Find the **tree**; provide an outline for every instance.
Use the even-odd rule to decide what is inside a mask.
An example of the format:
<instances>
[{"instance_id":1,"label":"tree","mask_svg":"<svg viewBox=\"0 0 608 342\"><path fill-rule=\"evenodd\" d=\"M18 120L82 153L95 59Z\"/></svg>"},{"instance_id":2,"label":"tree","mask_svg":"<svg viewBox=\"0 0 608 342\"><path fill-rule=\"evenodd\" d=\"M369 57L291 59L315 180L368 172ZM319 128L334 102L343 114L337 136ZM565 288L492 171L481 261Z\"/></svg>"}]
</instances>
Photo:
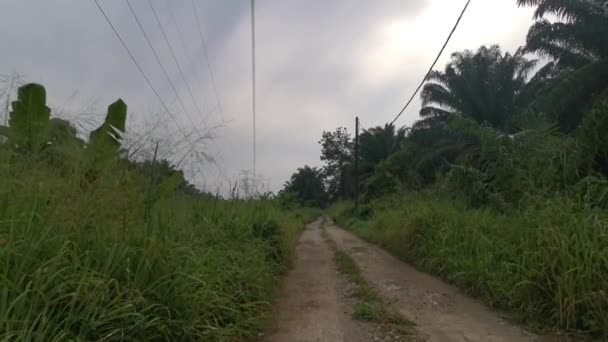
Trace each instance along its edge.
<instances>
[{"instance_id":1,"label":"tree","mask_svg":"<svg viewBox=\"0 0 608 342\"><path fill-rule=\"evenodd\" d=\"M463 158L474 158L479 146L477 132L481 126L473 121L456 116L449 119L429 124L429 120L424 120L413 125L397 150L376 166L373 173L366 182L366 198L372 198L387 192L398 190L418 190L435 182L439 176L449 171L454 163Z\"/></svg>"},{"instance_id":2,"label":"tree","mask_svg":"<svg viewBox=\"0 0 608 342\"><path fill-rule=\"evenodd\" d=\"M360 136L360 144L361 170L364 176L371 174L376 166L377 165L402 147L406 137L407 129L401 128L396 130L394 125L390 124L386 124L384 127L379 126L363 131Z\"/></svg>"},{"instance_id":3,"label":"tree","mask_svg":"<svg viewBox=\"0 0 608 342\"><path fill-rule=\"evenodd\" d=\"M326 184L327 192L332 199L348 196L353 192L352 172L352 162L353 142L350 135L345 127L340 127L332 132L323 131L322 139L318 142L322 145L321 160L325 162L323 169L323 174Z\"/></svg>"},{"instance_id":4,"label":"tree","mask_svg":"<svg viewBox=\"0 0 608 342\"><path fill-rule=\"evenodd\" d=\"M542 112L557 121L564 132L571 132L578 126L586 113L590 112L594 105L608 97L608 3L604 0L517 0L519 6L538 6L534 16L537 21L529 30L525 52L533 52L555 60L543 69L543 77L530 83L534 85L533 92L528 91L528 98L535 99L530 105L530 111ZM544 17L551 16L551 21Z\"/></svg>"},{"instance_id":5,"label":"tree","mask_svg":"<svg viewBox=\"0 0 608 342\"><path fill-rule=\"evenodd\" d=\"M325 190L324 181L322 171L317 168L312 168L308 166L304 166L303 168L299 168L291 177L290 181L285 184L283 192L288 193L293 193L300 204L310 206L324 207L327 203L327 194Z\"/></svg>"},{"instance_id":6,"label":"tree","mask_svg":"<svg viewBox=\"0 0 608 342\"><path fill-rule=\"evenodd\" d=\"M430 122L443 121L457 115L471 119L480 124L489 125L500 130L507 131L511 129L511 119L518 110L517 105L517 97L526 84L528 74L536 64L537 60L529 60L524 57L524 52L520 49L514 54L507 53L503 54L499 46L495 45L490 47L483 46L475 53L469 50L453 53L451 61L443 72L439 71L432 72L421 94L423 105L419 115Z\"/></svg>"},{"instance_id":7,"label":"tree","mask_svg":"<svg viewBox=\"0 0 608 342\"><path fill-rule=\"evenodd\" d=\"M562 67L577 69L587 64L608 58L608 5L605 0L517 0L518 6L537 6L534 17L538 21L530 28L527 39L526 51L533 52L554 58ZM549 16L557 17L558 21L552 22L544 17Z\"/></svg>"}]
</instances>

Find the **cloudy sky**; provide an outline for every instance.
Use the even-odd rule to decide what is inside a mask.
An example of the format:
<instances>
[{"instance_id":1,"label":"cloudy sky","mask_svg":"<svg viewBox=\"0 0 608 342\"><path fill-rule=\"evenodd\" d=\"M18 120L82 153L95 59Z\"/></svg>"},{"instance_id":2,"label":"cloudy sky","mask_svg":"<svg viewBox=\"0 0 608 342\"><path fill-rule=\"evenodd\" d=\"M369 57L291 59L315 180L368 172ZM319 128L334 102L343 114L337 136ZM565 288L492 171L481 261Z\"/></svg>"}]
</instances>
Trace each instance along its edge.
<instances>
[{"instance_id":1,"label":"cloudy sky","mask_svg":"<svg viewBox=\"0 0 608 342\"><path fill-rule=\"evenodd\" d=\"M179 161L193 141L198 141L195 149L215 158L213 165L187 157L189 174L201 186L211 189L237 178L240 172L252 168L251 19L249 0L194 0L209 58L205 58L191 0L150 0L129 0L177 91L177 96L154 56L125 0L98 0L169 110L164 109L116 37L93 0L1 0L0 5L0 40L4 48L0 54L0 75L19 73L24 80L46 85L49 104L55 114L79 123L83 130L103 119L106 106L120 97L129 105L131 140L145 135L148 146L159 140L166 156ZM357 114L364 128L383 124L392 120L420 81L450 31L466 0L256 0L258 172L274 190L278 190L298 166L320 165L318 141L323 130L344 126L352 129ZM510 52L524 43L527 30L532 22L532 8L517 8L514 0L474 0L438 65L442 68L449 59L449 52L497 43ZM416 120L420 104L416 101L399 120L398 125L409 125ZM151 9L156 12L179 65L175 61ZM217 91L212 87L210 65Z\"/></svg>"}]
</instances>

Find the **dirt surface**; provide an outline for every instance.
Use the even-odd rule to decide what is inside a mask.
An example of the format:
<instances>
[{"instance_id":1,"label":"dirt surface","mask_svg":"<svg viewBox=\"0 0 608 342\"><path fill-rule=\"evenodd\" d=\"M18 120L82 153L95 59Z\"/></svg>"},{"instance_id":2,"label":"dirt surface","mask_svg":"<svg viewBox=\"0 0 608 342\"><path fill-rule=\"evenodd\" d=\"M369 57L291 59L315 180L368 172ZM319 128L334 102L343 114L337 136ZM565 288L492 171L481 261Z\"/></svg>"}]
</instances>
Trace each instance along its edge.
<instances>
[{"instance_id":1,"label":"dirt surface","mask_svg":"<svg viewBox=\"0 0 608 342\"><path fill-rule=\"evenodd\" d=\"M324 342L403 341L455 342L559 341L553 338L538 337L509 322L493 311L437 278L421 272L395 258L385 251L360 239L351 233L331 224L326 224L319 220L307 226L300 238L294 267L286 277L282 294L276 303L277 321L275 330L262 338L266 342ZM416 334L412 336L399 336L383 330L382 326L354 320L352 316L354 302L349 295L353 287L338 270L334 256L336 248L345 251L355 260L368 284L381 295L386 303L416 324Z\"/></svg>"},{"instance_id":2,"label":"dirt surface","mask_svg":"<svg viewBox=\"0 0 608 342\"><path fill-rule=\"evenodd\" d=\"M554 339L538 337L508 322L495 312L463 294L456 288L445 283L437 278L421 272L397 259L382 249L363 241L351 233L333 225L327 225L326 230L339 248L347 252L356 261L368 283L376 289L392 306L417 324L420 337L429 342L440 341L493 342L512 341L549 341Z\"/></svg>"},{"instance_id":3,"label":"dirt surface","mask_svg":"<svg viewBox=\"0 0 608 342\"><path fill-rule=\"evenodd\" d=\"M365 327L352 319L348 301L344 294L346 285L336 266L334 259L334 252L322 236L321 221L317 221L307 226L302 234L296 251L297 255L293 268L287 276L283 290L283 294L279 299L276 306L277 312L277 329L264 340L271 342L297 342L346 341L361 342L369 340Z\"/></svg>"}]
</instances>

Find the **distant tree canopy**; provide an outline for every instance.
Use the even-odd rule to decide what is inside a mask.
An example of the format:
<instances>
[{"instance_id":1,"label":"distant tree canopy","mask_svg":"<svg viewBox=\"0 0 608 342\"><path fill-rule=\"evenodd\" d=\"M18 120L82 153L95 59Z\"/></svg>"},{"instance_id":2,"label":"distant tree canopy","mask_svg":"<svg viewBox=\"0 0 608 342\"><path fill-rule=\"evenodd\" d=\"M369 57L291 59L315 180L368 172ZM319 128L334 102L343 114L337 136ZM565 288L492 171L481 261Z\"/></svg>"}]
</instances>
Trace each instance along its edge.
<instances>
[{"instance_id":1,"label":"distant tree canopy","mask_svg":"<svg viewBox=\"0 0 608 342\"><path fill-rule=\"evenodd\" d=\"M320 143L322 147L321 156L321 160L325 162L323 169L323 174L327 191L332 199L338 199L352 194L351 184L353 141L346 128L340 127L332 132L323 132Z\"/></svg>"},{"instance_id":2,"label":"distant tree canopy","mask_svg":"<svg viewBox=\"0 0 608 342\"><path fill-rule=\"evenodd\" d=\"M608 104L608 3L604 0L515 0L519 6L535 6L534 23L528 32L526 45L511 53L502 51L498 45L485 45L474 51L456 51L444 69L432 71L420 94L422 101L421 118L408 128L388 125L364 129L360 136L360 169L354 170L353 137L344 127L322 133L321 145L322 177L329 200L351 199L355 192L354 177L358 171L364 196L369 199L399 191L417 191L433 187L451 189L458 194L466 194L473 205L516 203L528 190L546 194L555 191L583 191L588 198L601 194L595 203L608 203L608 189L599 191L601 184L608 184L608 146L604 137L607 128ZM529 57L530 52L550 60L537 71L537 60Z\"/></svg>"},{"instance_id":3,"label":"distant tree canopy","mask_svg":"<svg viewBox=\"0 0 608 342\"><path fill-rule=\"evenodd\" d=\"M316 168L312 168L308 166L304 166L303 168L299 168L291 177L290 181L285 184L283 192L293 193L300 204L310 206L324 207L327 203L328 198L326 193L322 171Z\"/></svg>"},{"instance_id":4,"label":"distant tree canopy","mask_svg":"<svg viewBox=\"0 0 608 342\"><path fill-rule=\"evenodd\" d=\"M366 175L372 174L375 166L402 148L408 131L404 128L396 129L394 125L388 125L374 127L363 131L360 135L360 146L361 172Z\"/></svg>"}]
</instances>

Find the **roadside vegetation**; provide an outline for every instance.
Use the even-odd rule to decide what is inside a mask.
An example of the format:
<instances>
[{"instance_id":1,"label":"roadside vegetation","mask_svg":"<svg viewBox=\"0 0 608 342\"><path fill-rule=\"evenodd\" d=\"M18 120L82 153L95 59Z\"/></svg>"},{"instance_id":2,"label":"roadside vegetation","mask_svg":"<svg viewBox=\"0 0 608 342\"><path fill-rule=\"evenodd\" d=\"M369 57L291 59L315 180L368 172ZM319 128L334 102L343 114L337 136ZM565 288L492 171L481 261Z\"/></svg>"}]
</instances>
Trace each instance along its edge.
<instances>
[{"instance_id":1,"label":"roadside vegetation","mask_svg":"<svg viewBox=\"0 0 608 342\"><path fill-rule=\"evenodd\" d=\"M109 107L106 121L84 141L76 136L76 130L69 122L52 117L45 100L46 90L38 84L28 84L19 89L17 99L13 102L8 126L0 126L0 252L0 341L49 341L88 340L92 341L143 340L217 341L234 340L254 336L264 323L278 277L288 266L297 233L314 212L284 209L278 200L223 199L201 192L184 179L183 173L164 160L129 161L121 149L121 136L125 131L127 105L119 100Z\"/></svg>"},{"instance_id":2,"label":"roadside vegetation","mask_svg":"<svg viewBox=\"0 0 608 342\"><path fill-rule=\"evenodd\" d=\"M519 5L536 7L536 22L530 29L526 45L514 52L505 52L497 45L483 46L476 50L455 52L445 68L432 73L422 90L421 119L409 127L397 128L389 124L364 130L360 136L360 169L354 169L354 144L352 136L344 127L324 133L321 140L323 168L295 174L284 190L305 201L324 199L323 204L337 221L361 236L383 246L396 255L424 270L438 275L491 305L509 313L513 319L539 329L576 334L580 338L608 338L608 120L608 9L604 1L518 0ZM296 184L324 183L322 191L313 195L302 191ZM548 63L540 66L533 53L548 58ZM354 206L354 194L362 193L359 207ZM355 189L357 171L361 180L361 189Z\"/></svg>"}]
</instances>

